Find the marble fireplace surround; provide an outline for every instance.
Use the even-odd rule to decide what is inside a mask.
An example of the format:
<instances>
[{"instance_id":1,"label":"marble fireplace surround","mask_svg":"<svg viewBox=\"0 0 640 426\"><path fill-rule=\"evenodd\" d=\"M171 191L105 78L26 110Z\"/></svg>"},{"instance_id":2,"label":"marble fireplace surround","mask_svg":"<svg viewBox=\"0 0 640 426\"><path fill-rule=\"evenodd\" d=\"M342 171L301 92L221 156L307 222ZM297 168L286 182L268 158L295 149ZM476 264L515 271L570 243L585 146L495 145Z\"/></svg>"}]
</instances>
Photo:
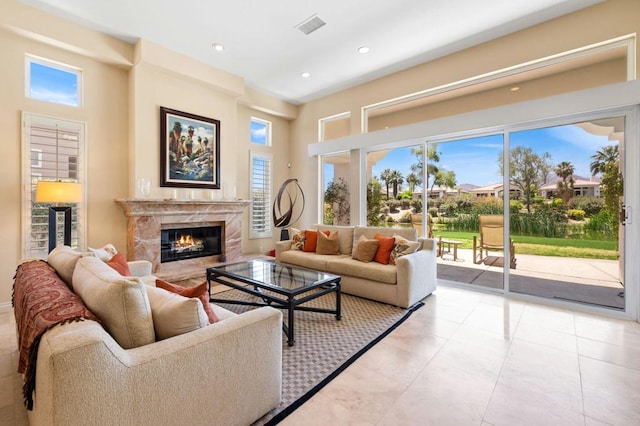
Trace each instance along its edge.
<instances>
[{"instance_id":1,"label":"marble fireplace surround","mask_svg":"<svg viewBox=\"0 0 640 426\"><path fill-rule=\"evenodd\" d=\"M242 257L241 244L242 214L251 202L244 200L221 201L207 200L172 200L127 198L114 200L122 209L127 219L127 260L148 260L152 262L152 270L157 277L174 282L181 281L204 276L206 268L222 262L219 256L212 256L161 263L161 249L160 242L162 225L172 225L183 224L191 226L201 223L224 222L224 232L223 252L227 262L239 261Z\"/></svg>"}]
</instances>

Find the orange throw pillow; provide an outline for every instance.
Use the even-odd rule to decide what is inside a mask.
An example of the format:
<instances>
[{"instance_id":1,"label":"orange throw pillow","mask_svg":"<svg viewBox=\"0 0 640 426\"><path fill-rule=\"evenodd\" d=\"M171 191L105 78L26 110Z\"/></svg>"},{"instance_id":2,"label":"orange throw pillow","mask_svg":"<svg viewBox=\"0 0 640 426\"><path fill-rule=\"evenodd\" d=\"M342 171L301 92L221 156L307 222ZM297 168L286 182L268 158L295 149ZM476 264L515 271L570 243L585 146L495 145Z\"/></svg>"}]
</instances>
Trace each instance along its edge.
<instances>
[{"instance_id":1,"label":"orange throw pillow","mask_svg":"<svg viewBox=\"0 0 640 426\"><path fill-rule=\"evenodd\" d=\"M317 244L317 230L305 230L304 232L305 234L304 245L303 252L315 252ZM330 231L326 230L322 232L329 237Z\"/></svg>"},{"instance_id":2,"label":"orange throw pillow","mask_svg":"<svg viewBox=\"0 0 640 426\"><path fill-rule=\"evenodd\" d=\"M199 298L209 319L209 325L219 321L209 302L209 294L207 290L207 283L206 281L199 285L194 287L185 287L173 284L160 279L156 279L156 287L190 298Z\"/></svg>"},{"instance_id":3,"label":"orange throw pillow","mask_svg":"<svg viewBox=\"0 0 640 426\"><path fill-rule=\"evenodd\" d=\"M113 256L110 260L106 262L108 265L124 276L132 276L126 260L121 253L117 253L117 254Z\"/></svg>"},{"instance_id":4,"label":"orange throw pillow","mask_svg":"<svg viewBox=\"0 0 640 426\"><path fill-rule=\"evenodd\" d=\"M373 260L376 262L383 264L389 264L390 258L391 253L394 247L395 241L395 237L386 237L379 234L376 234L374 238L379 241L379 245Z\"/></svg>"}]
</instances>

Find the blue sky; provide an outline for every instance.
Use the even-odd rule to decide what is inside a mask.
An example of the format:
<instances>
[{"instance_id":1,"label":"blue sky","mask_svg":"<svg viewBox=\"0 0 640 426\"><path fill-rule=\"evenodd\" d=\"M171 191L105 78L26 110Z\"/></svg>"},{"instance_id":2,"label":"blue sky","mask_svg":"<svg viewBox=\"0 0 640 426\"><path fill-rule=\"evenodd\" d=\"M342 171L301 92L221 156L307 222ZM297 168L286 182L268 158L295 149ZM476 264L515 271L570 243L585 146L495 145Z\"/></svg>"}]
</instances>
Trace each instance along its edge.
<instances>
[{"instance_id":1,"label":"blue sky","mask_svg":"<svg viewBox=\"0 0 640 426\"><path fill-rule=\"evenodd\" d=\"M266 138L267 140L267 127L266 123L262 123L251 119L250 130L250 138L251 142L256 143L262 145L266 145L267 143Z\"/></svg>"},{"instance_id":2,"label":"blue sky","mask_svg":"<svg viewBox=\"0 0 640 426\"><path fill-rule=\"evenodd\" d=\"M78 93L78 75L75 73L43 65L36 62L30 62L30 96L36 99L72 106L79 106Z\"/></svg>"},{"instance_id":3,"label":"blue sky","mask_svg":"<svg viewBox=\"0 0 640 426\"><path fill-rule=\"evenodd\" d=\"M576 125L554 127L510 133L510 142L511 148L518 146L530 147L538 154L548 152L554 165L564 161L572 162L577 176L589 177L591 156L604 146L615 144L603 136L592 135ZM498 157L502 149L502 134L461 140L438 144L437 150L440 154L439 167L446 170L454 170L458 184L470 183L481 186L495 183L500 181ZM405 177L411 172L410 166L417 162L410 148L392 150L386 157L374 165L373 174L377 176L385 169L399 170Z\"/></svg>"}]
</instances>

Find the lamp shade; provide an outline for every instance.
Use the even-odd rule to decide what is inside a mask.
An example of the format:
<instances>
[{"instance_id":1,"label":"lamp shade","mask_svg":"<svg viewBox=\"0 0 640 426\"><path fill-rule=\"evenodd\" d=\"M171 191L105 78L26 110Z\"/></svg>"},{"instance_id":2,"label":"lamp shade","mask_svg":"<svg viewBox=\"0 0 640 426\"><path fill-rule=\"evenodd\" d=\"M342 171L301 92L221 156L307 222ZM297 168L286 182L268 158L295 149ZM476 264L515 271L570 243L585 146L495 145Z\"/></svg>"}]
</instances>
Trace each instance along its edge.
<instances>
[{"instance_id":1,"label":"lamp shade","mask_svg":"<svg viewBox=\"0 0 640 426\"><path fill-rule=\"evenodd\" d=\"M38 181L35 196L35 202L42 203L78 203L82 202L82 186L78 183L55 181Z\"/></svg>"}]
</instances>

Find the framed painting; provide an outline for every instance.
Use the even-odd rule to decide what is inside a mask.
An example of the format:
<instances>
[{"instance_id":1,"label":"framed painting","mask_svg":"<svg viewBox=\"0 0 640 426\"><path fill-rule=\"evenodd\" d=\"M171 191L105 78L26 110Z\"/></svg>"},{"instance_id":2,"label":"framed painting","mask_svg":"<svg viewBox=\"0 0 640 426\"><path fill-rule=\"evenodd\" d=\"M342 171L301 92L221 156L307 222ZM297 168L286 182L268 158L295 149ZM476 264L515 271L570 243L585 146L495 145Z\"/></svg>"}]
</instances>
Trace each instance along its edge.
<instances>
[{"instance_id":1,"label":"framed painting","mask_svg":"<svg viewBox=\"0 0 640 426\"><path fill-rule=\"evenodd\" d=\"M161 155L160 162L161 168L160 187L174 187L212 189L220 189L220 121L163 107L160 107L161 139Z\"/></svg>"}]
</instances>

